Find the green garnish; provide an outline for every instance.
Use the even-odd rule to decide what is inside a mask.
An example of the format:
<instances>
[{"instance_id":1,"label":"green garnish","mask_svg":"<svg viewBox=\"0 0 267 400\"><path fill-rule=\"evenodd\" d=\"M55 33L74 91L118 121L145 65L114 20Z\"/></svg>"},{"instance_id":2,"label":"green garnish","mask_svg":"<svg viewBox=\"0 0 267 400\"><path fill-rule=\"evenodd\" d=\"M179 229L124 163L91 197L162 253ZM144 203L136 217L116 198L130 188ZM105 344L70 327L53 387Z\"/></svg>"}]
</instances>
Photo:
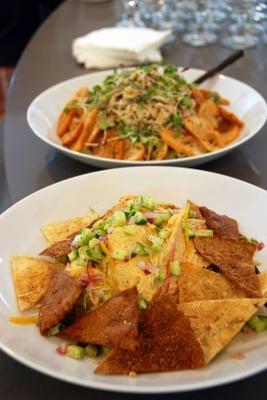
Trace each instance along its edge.
<instances>
[{"instance_id":1,"label":"green garnish","mask_svg":"<svg viewBox=\"0 0 267 400\"><path fill-rule=\"evenodd\" d=\"M150 210L153 211L157 208L158 208L158 205L156 201L150 196L141 196L140 201L142 207Z\"/></svg>"},{"instance_id":2,"label":"green garnish","mask_svg":"<svg viewBox=\"0 0 267 400\"><path fill-rule=\"evenodd\" d=\"M120 249L116 249L113 253L112 255L114 259L118 260L119 261L124 261L127 257L128 254L126 250Z\"/></svg>"},{"instance_id":3,"label":"green garnish","mask_svg":"<svg viewBox=\"0 0 267 400\"><path fill-rule=\"evenodd\" d=\"M169 230L165 229L161 229L159 232L159 237L162 239L166 239L168 238L170 234Z\"/></svg>"},{"instance_id":4,"label":"green garnish","mask_svg":"<svg viewBox=\"0 0 267 400\"><path fill-rule=\"evenodd\" d=\"M180 265L179 261L174 261L170 263L170 271L173 276L179 276L181 273Z\"/></svg>"},{"instance_id":5,"label":"green garnish","mask_svg":"<svg viewBox=\"0 0 267 400\"><path fill-rule=\"evenodd\" d=\"M138 305L140 310L145 310L148 306L148 302L143 298L139 298L138 301Z\"/></svg>"},{"instance_id":6,"label":"green garnish","mask_svg":"<svg viewBox=\"0 0 267 400\"><path fill-rule=\"evenodd\" d=\"M77 259L79 255L78 251L79 250L75 248L68 254L68 258L70 262L71 262Z\"/></svg>"},{"instance_id":7,"label":"green garnish","mask_svg":"<svg viewBox=\"0 0 267 400\"><path fill-rule=\"evenodd\" d=\"M249 327L258 333L262 332L267 329L267 316L263 315L254 315L247 323Z\"/></svg>"},{"instance_id":8,"label":"green garnish","mask_svg":"<svg viewBox=\"0 0 267 400\"><path fill-rule=\"evenodd\" d=\"M138 211L133 215L135 216L133 216L135 224L139 225L143 225L147 224L147 219L142 212Z\"/></svg>"},{"instance_id":9,"label":"green garnish","mask_svg":"<svg viewBox=\"0 0 267 400\"><path fill-rule=\"evenodd\" d=\"M85 349L83 347L76 345L69 345L67 348L66 355L69 357L73 358L77 360L82 360L84 357L85 353Z\"/></svg>"},{"instance_id":10,"label":"green garnish","mask_svg":"<svg viewBox=\"0 0 267 400\"><path fill-rule=\"evenodd\" d=\"M162 283L164 281L165 277L165 276L163 271L159 271L155 276L154 280L157 284L157 282Z\"/></svg>"},{"instance_id":11,"label":"green garnish","mask_svg":"<svg viewBox=\"0 0 267 400\"><path fill-rule=\"evenodd\" d=\"M105 258L105 254L102 252L99 239L94 238L92 239L91 239L88 245L86 252L87 255L90 260L98 262L103 260Z\"/></svg>"},{"instance_id":12,"label":"green garnish","mask_svg":"<svg viewBox=\"0 0 267 400\"><path fill-rule=\"evenodd\" d=\"M136 230L135 226L131 225L126 225L124 226L123 227L123 232L128 235L134 235L136 234Z\"/></svg>"},{"instance_id":13,"label":"green garnish","mask_svg":"<svg viewBox=\"0 0 267 400\"><path fill-rule=\"evenodd\" d=\"M60 323L54 326L55 327L50 328L47 334L49 336L54 336L58 334L60 330Z\"/></svg>"},{"instance_id":14,"label":"green garnish","mask_svg":"<svg viewBox=\"0 0 267 400\"><path fill-rule=\"evenodd\" d=\"M162 244L163 240L159 237L154 236L150 235L148 235L148 238L152 245L150 248L153 253L157 253L161 251L162 247Z\"/></svg>"},{"instance_id":15,"label":"green garnish","mask_svg":"<svg viewBox=\"0 0 267 400\"><path fill-rule=\"evenodd\" d=\"M197 215L195 211L193 210L188 210L188 217L191 218L196 218Z\"/></svg>"},{"instance_id":16,"label":"green garnish","mask_svg":"<svg viewBox=\"0 0 267 400\"><path fill-rule=\"evenodd\" d=\"M142 243L138 242L137 242L131 252L131 257L138 256L136 255L144 256L149 254L148 251Z\"/></svg>"},{"instance_id":17,"label":"green garnish","mask_svg":"<svg viewBox=\"0 0 267 400\"><path fill-rule=\"evenodd\" d=\"M115 227L120 227L126 224L127 222L126 216L124 212L122 211L115 211L112 217L112 226Z\"/></svg>"},{"instance_id":18,"label":"green garnish","mask_svg":"<svg viewBox=\"0 0 267 400\"><path fill-rule=\"evenodd\" d=\"M99 355L101 350L100 350L101 348L99 346L91 344L90 344L86 345L86 346L84 350L85 351L85 355L91 358L95 358Z\"/></svg>"}]
</instances>

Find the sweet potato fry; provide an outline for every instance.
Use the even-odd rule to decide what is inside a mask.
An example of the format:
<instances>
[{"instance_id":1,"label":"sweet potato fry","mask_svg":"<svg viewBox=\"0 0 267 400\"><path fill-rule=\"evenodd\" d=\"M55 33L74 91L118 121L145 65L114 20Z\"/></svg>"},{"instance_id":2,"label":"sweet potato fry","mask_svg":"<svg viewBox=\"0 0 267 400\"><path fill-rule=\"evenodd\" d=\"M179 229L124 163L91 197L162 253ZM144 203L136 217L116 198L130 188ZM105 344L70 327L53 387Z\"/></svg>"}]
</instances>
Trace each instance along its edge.
<instances>
[{"instance_id":1,"label":"sweet potato fry","mask_svg":"<svg viewBox=\"0 0 267 400\"><path fill-rule=\"evenodd\" d=\"M128 145L124 154L124 159L134 161L142 160L144 157L145 152L145 148L143 144L139 142L132 144L129 141L129 145Z\"/></svg>"},{"instance_id":2,"label":"sweet potato fry","mask_svg":"<svg viewBox=\"0 0 267 400\"><path fill-rule=\"evenodd\" d=\"M239 126L240 128L243 127L244 123L233 113L229 111L222 107L218 107L219 111L221 117L230 122Z\"/></svg>"},{"instance_id":3,"label":"sweet potato fry","mask_svg":"<svg viewBox=\"0 0 267 400\"><path fill-rule=\"evenodd\" d=\"M58 120L57 127L57 133L59 137L62 137L69 129L73 119L75 115L75 109L69 109L71 110L63 111L61 114Z\"/></svg>"},{"instance_id":4,"label":"sweet potato fry","mask_svg":"<svg viewBox=\"0 0 267 400\"><path fill-rule=\"evenodd\" d=\"M235 140L238 136L239 135L240 127L236 124L231 124L230 128L222 134L222 138L224 145L226 145L230 143Z\"/></svg>"},{"instance_id":5,"label":"sweet potato fry","mask_svg":"<svg viewBox=\"0 0 267 400\"><path fill-rule=\"evenodd\" d=\"M185 119L184 124L186 128L201 144L207 151L213 151L223 147L223 142L219 132L211 127L211 126L207 120L197 116L193 116Z\"/></svg>"},{"instance_id":6,"label":"sweet potato fry","mask_svg":"<svg viewBox=\"0 0 267 400\"><path fill-rule=\"evenodd\" d=\"M83 127L83 125L82 121L79 121L75 127L70 131L64 134L61 139L63 145L65 146L69 146L77 139L81 132Z\"/></svg>"},{"instance_id":7,"label":"sweet potato fry","mask_svg":"<svg viewBox=\"0 0 267 400\"><path fill-rule=\"evenodd\" d=\"M95 124L98 110L96 109L98 108L93 108L85 117L84 121L83 128L77 140L72 144L71 148L73 151L77 151L80 152L84 146L84 145L87 140L88 136L92 130Z\"/></svg>"},{"instance_id":8,"label":"sweet potato fry","mask_svg":"<svg viewBox=\"0 0 267 400\"><path fill-rule=\"evenodd\" d=\"M92 130L87 139L87 143L93 143L95 142L100 130L99 125L97 119L96 120L96 121Z\"/></svg>"},{"instance_id":9,"label":"sweet potato fry","mask_svg":"<svg viewBox=\"0 0 267 400\"><path fill-rule=\"evenodd\" d=\"M202 118L206 119L209 123L213 129L218 129L218 125L217 118L219 114L218 108L217 106L212 100L208 99L209 100L204 101L200 106L197 114Z\"/></svg>"},{"instance_id":10,"label":"sweet potato fry","mask_svg":"<svg viewBox=\"0 0 267 400\"><path fill-rule=\"evenodd\" d=\"M191 156L195 155L195 151L194 150L190 145L184 144L181 141L180 137L176 138L175 135L177 134L173 131L169 129L165 128L163 128L160 132L161 137L164 142L170 147L179 153L187 156Z\"/></svg>"}]
</instances>

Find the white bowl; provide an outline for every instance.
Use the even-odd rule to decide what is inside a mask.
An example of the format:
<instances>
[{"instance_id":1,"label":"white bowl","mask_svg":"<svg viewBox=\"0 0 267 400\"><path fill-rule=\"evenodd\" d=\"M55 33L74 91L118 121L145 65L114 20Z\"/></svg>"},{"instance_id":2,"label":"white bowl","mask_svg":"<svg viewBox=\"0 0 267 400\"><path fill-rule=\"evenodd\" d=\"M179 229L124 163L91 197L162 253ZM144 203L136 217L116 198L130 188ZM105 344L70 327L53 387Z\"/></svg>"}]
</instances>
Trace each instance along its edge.
<instances>
[{"instance_id":1,"label":"white bowl","mask_svg":"<svg viewBox=\"0 0 267 400\"><path fill-rule=\"evenodd\" d=\"M63 340L42 337L35 326L31 325L24 326L11 324L8 320L10 316L18 313L10 268L10 256L14 254L37 254L45 245L40 229L40 225L87 213L90 205L101 213L117 201L120 196L127 194L150 194L160 201L171 202L182 205L188 197L195 202L235 218L239 221L240 230L246 235L267 242L267 192L247 183L225 176L193 169L162 167L139 167L101 171L72 178L45 188L29 196L16 204L0 216L0 266L1 270L0 289L0 348L15 359L30 367L53 377L81 385L105 390L144 393L178 392L205 388L241 379L267 368L267 331L261 334L239 335L209 365L202 369L165 373L143 374L133 378L125 376L102 376L93 374L94 364L88 360L78 361L56 354L55 347ZM256 257L266 265L267 261L267 250L263 249ZM241 351L245 357L240 360L235 360L230 356Z\"/></svg>"},{"instance_id":2,"label":"white bowl","mask_svg":"<svg viewBox=\"0 0 267 400\"><path fill-rule=\"evenodd\" d=\"M244 143L253 137L263 126L266 121L267 113L267 108L265 100L259 93L249 86L242 82L222 75L218 75L205 82L202 86L218 93L231 101L230 109L240 117L244 122L244 126L238 139L233 142L224 148L213 152L191 157L170 160L154 161L139 161L117 160L98 157L81 153L75 152L61 145L61 143L56 133L56 121L64 106L79 88L84 87L91 87L102 82L106 76L113 71L109 71L99 72L88 74L62 82L46 90L36 97L30 105L27 112L27 120L30 127L35 134L43 141L70 157L87 164L102 168L107 168L134 165L163 165L194 166L207 162L220 157ZM190 69L182 73L182 74L190 83L205 71L197 69Z\"/></svg>"}]
</instances>

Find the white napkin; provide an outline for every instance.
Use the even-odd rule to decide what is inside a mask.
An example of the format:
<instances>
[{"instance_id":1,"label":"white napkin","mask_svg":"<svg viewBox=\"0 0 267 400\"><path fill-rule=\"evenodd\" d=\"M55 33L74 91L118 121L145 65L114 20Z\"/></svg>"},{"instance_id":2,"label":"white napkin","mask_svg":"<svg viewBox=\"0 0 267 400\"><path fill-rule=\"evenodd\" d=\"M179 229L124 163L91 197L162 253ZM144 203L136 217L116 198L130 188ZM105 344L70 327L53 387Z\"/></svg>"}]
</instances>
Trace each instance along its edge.
<instances>
[{"instance_id":1,"label":"white napkin","mask_svg":"<svg viewBox=\"0 0 267 400\"><path fill-rule=\"evenodd\" d=\"M88 68L103 68L114 67L122 65L125 66L142 63L151 62L159 62L162 58L159 49L169 38L171 34L171 30L163 31L158 31L146 28L125 27L114 27L112 28L105 28L91 32L83 37L78 38L73 41L72 50L73 55L79 63L83 63Z\"/></svg>"}]
</instances>

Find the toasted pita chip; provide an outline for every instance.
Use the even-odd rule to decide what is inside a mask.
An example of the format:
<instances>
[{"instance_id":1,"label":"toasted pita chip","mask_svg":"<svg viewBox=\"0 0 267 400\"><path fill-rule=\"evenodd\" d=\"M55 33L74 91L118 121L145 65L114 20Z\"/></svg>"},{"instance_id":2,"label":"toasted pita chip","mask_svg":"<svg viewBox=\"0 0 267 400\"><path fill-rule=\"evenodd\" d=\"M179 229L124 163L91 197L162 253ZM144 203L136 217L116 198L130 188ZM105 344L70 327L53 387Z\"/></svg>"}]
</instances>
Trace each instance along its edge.
<instances>
[{"instance_id":1,"label":"toasted pita chip","mask_svg":"<svg viewBox=\"0 0 267 400\"><path fill-rule=\"evenodd\" d=\"M49 245L51 245L62 240L67 238L71 233L79 231L84 227L88 226L98 218L98 214L93 214L93 215L81 217L72 218L65 221L52 223L42 226L42 231L44 235L47 240Z\"/></svg>"},{"instance_id":2,"label":"toasted pita chip","mask_svg":"<svg viewBox=\"0 0 267 400\"><path fill-rule=\"evenodd\" d=\"M247 294L251 297L261 297L260 285L253 261L253 257L256 249L256 245L245 240L237 240L215 236L213 237L200 237L193 239L195 247L202 256L211 263L216 265L227 278L240 288L246 291Z\"/></svg>"},{"instance_id":3,"label":"toasted pita chip","mask_svg":"<svg viewBox=\"0 0 267 400\"><path fill-rule=\"evenodd\" d=\"M206 300L211 300L229 298L242 298L246 297L246 292L243 290L237 287L227 279L220 273L214 272L189 263L181 263L181 274L178 280L179 303Z\"/></svg>"},{"instance_id":4,"label":"toasted pita chip","mask_svg":"<svg viewBox=\"0 0 267 400\"><path fill-rule=\"evenodd\" d=\"M170 371L197 368L204 365L204 355L199 343L196 339L191 327L188 319L184 317L182 312L177 311L177 305L171 296L161 296L149 305L147 310L141 312L140 323L140 343L138 349L132 350L114 349L102 363L97 368L94 372L108 374L127 374L132 371L137 372L149 372Z\"/></svg>"},{"instance_id":5,"label":"toasted pita chip","mask_svg":"<svg viewBox=\"0 0 267 400\"><path fill-rule=\"evenodd\" d=\"M263 296L267 297L267 271L262 271L264 272L260 272L260 274L258 274L262 296Z\"/></svg>"},{"instance_id":6,"label":"toasted pita chip","mask_svg":"<svg viewBox=\"0 0 267 400\"><path fill-rule=\"evenodd\" d=\"M196 116L192 116L185 119L184 123L185 127L199 142L207 151L213 151L223 147L223 143L220 134L217 130L213 128L209 121L203 118Z\"/></svg>"},{"instance_id":7,"label":"toasted pita chip","mask_svg":"<svg viewBox=\"0 0 267 400\"><path fill-rule=\"evenodd\" d=\"M243 326L257 310L260 306L266 302L266 299L250 299L245 298L241 299L234 299L212 300L178 304L178 310L183 312L185 317L189 318L193 331L203 350L206 364L229 343L232 338L240 331Z\"/></svg>"},{"instance_id":8,"label":"toasted pita chip","mask_svg":"<svg viewBox=\"0 0 267 400\"><path fill-rule=\"evenodd\" d=\"M214 234L219 236L222 237L226 237L234 239L239 239L243 237L239 232L238 225L236 221L236 220L224 215L220 215L206 207L199 207L199 209L203 218L205 219L207 227L212 230Z\"/></svg>"},{"instance_id":9,"label":"toasted pita chip","mask_svg":"<svg viewBox=\"0 0 267 400\"><path fill-rule=\"evenodd\" d=\"M26 311L36 306L40 301L44 295L48 287L50 271L63 268L63 264L57 264L39 259L28 256L13 256L11 259L11 263L14 283L19 309L21 311Z\"/></svg>"},{"instance_id":10,"label":"toasted pita chip","mask_svg":"<svg viewBox=\"0 0 267 400\"><path fill-rule=\"evenodd\" d=\"M73 324L61 332L58 336L81 343L92 343L109 347L118 347L126 349L134 349L138 343L138 314L137 291L135 287L122 292L115 296L105 303L88 314L85 315Z\"/></svg>"},{"instance_id":11,"label":"toasted pita chip","mask_svg":"<svg viewBox=\"0 0 267 400\"><path fill-rule=\"evenodd\" d=\"M43 298L40 306L39 317L39 328L41 334L45 334L49 329L53 327L63 320L66 315L70 312L78 299L83 289L81 285L78 281L71 277L65 272L61 270L51 272L47 290Z\"/></svg>"}]
</instances>

